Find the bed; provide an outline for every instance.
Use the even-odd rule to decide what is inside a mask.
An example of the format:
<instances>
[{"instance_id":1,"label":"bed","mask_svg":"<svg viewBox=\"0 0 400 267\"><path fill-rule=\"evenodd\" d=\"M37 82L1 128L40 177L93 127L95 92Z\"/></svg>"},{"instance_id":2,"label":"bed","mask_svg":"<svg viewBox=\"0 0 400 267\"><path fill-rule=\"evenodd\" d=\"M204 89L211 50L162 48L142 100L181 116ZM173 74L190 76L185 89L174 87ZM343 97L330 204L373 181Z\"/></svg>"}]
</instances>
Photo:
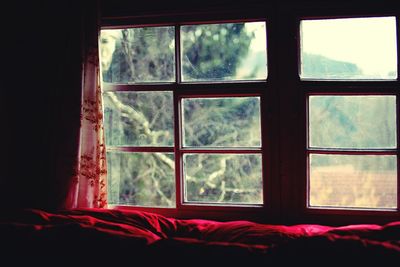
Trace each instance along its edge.
<instances>
[{"instance_id":1,"label":"bed","mask_svg":"<svg viewBox=\"0 0 400 267\"><path fill-rule=\"evenodd\" d=\"M4 266L63 266L71 265L80 266L84 264L110 266L287 266L303 264L321 266L328 264L339 266L346 266L354 263L358 266L382 266L400 260L400 220L382 225L368 224L348 225L337 227L310 224L294 225L281 225L263 224L247 221L232 221L224 222L195 219L175 219L148 212L100 209L83 209L53 212L33 209L2 213L0 227L1 253L3 261L12 263Z\"/></svg>"}]
</instances>

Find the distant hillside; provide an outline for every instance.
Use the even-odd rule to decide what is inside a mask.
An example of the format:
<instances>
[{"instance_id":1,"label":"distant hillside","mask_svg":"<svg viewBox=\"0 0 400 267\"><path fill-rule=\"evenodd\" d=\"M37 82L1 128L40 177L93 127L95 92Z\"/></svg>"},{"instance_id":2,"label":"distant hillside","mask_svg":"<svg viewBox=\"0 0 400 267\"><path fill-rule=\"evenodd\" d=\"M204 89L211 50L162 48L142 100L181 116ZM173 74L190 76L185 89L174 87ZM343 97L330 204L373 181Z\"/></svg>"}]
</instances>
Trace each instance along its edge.
<instances>
[{"instance_id":1,"label":"distant hillside","mask_svg":"<svg viewBox=\"0 0 400 267\"><path fill-rule=\"evenodd\" d=\"M302 76L305 78L322 78L320 77L329 78L340 78L345 79L345 78L357 76L362 74L361 68L360 70L357 65L352 63L341 61L334 60L323 56L314 54L304 53L302 60Z\"/></svg>"},{"instance_id":2,"label":"distant hillside","mask_svg":"<svg viewBox=\"0 0 400 267\"><path fill-rule=\"evenodd\" d=\"M302 59L303 72L301 77L308 78L326 78L339 79L353 78L363 74L362 73L361 69L355 64L343 61L338 61L319 55L305 53ZM266 65L265 55L263 51L258 51L260 52L253 53L245 58L242 62L236 73L236 78L244 79L253 77L261 78L265 75Z\"/></svg>"}]
</instances>

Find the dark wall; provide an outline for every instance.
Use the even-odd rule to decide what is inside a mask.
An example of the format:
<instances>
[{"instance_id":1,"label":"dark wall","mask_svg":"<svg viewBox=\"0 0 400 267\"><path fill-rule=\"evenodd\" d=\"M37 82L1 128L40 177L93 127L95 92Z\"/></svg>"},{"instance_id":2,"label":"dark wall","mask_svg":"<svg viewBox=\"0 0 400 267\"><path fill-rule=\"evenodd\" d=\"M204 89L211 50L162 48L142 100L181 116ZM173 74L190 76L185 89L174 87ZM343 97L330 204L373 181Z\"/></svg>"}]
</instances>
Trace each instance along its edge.
<instances>
[{"instance_id":1,"label":"dark wall","mask_svg":"<svg viewBox=\"0 0 400 267\"><path fill-rule=\"evenodd\" d=\"M80 86L80 68L81 50L80 46L81 30L81 11L79 6L64 2L37 1L20 4L14 3L2 8L2 12L7 13L7 21L3 22L2 54L2 79L1 92L2 136L3 143L0 188L0 200L4 207L54 207L60 204L63 192L59 190L60 183L65 183L65 177L60 177L60 156L73 146L76 139L76 126L79 122L79 118Z\"/></svg>"},{"instance_id":2,"label":"dark wall","mask_svg":"<svg viewBox=\"0 0 400 267\"><path fill-rule=\"evenodd\" d=\"M0 185L0 200L4 207L29 207L52 208L59 206L65 197L65 189L72 171L70 167L73 162L72 158L76 151L79 125L80 107L82 22L87 11L94 7L87 1L69 1L12 1L1 8L1 63L0 94L2 150ZM222 10L226 7L241 10L244 4L225 0L183 1L140 1L117 0L113 1L101 0L102 12L105 17L112 17L118 15L143 15L155 13L182 12L189 10ZM392 0L380 1L329 1L324 2L313 0L294 1L273 0L269 1L257 0L249 0L245 2L247 8L260 9L276 8L278 10L324 7L327 12L339 4L354 10L373 10L378 2L379 6L390 11L396 6Z\"/></svg>"}]
</instances>

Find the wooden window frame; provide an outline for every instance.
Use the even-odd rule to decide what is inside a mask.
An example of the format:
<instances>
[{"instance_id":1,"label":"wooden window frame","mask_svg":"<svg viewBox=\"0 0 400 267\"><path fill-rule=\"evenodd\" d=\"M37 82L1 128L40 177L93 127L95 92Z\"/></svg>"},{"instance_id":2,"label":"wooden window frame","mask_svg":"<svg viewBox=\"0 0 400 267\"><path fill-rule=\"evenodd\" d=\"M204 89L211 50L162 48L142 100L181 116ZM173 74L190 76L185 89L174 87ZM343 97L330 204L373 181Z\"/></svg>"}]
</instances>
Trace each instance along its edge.
<instances>
[{"instance_id":1,"label":"wooden window frame","mask_svg":"<svg viewBox=\"0 0 400 267\"><path fill-rule=\"evenodd\" d=\"M252 93L261 95L263 172L264 188L264 205L259 207L185 205L179 204L175 209L115 206L119 209L131 209L149 211L179 218L197 218L227 220L244 219L272 223L321 223L334 225L350 223L384 223L400 218L400 162L399 158L400 134L400 109L399 104L400 88L400 11L396 11L396 4L358 2L360 6L353 3L305 3L293 1L280 1L276 0L248 7L214 7L213 12L188 8L183 8L176 12L152 12L151 8L135 13L134 5L123 9L109 11L102 19L102 27L107 28L119 28L131 25L140 26L169 26L225 22L266 21L267 39L268 79L264 81L217 83L181 83L179 79L172 83L157 85L160 90L174 90L174 114L179 113L179 99L183 96L209 96L208 92L217 91L222 95L231 96L246 95ZM360 95L364 94L395 95L397 107L397 149L393 151L397 156L398 167L397 192L398 202L396 210L388 211L351 209L307 208L307 156L309 152L307 145L307 99L309 94L345 94ZM301 80L299 76L300 52L300 21L304 19L318 19L364 17L395 16L397 29L397 61L398 79L388 81L333 81ZM134 86L136 90L146 91L151 86L145 85L112 85L116 91L128 91ZM175 77L180 77L180 67L177 62ZM104 84L103 91L111 90L111 85ZM175 141L174 153L180 149ZM180 134L175 129L175 135Z\"/></svg>"},{"instance_id":2,"label":"wooden window frame","mask_svg":"<svg viewBox=\"0 0 400 267\"><path fill-rule=\"evenodd\" d=\"M400 154L400 117L399 99L400 95L399 89L400 87L400 61L399 14L391 12L387 12L385 8L378 8L374 13L362 11L346 10L339 9L329 12L317 8L311 11L305 11L301 12L295 16L296 24L295 28L297 37L298 73L300 69L300 23L302 20L317 19L327 19L369 17L383 17L392 16L396 18L397 36L397 67L398 77L394 80L333 80L301 79L299 73L296 78L297 90L301 92L300 100L302 108L301 112L302 130L302 141L300 142L302 147L302 154L299 158L302 165L301 175L303 178L298 182L302 193L299 197L301 204L296 217L322 223L383 223L400 218L400 162L399 158ZM310 148L308 144L308 97L316 95L338 95L343 96L347 95L362 96L374 95L378 96L387 95L392 95L396 97L396 123L397 147L393 149L336 149L328 150L316 148ZM313 153L357 155L397 155L397 208L391 209L355 208L335 207L314 207L308 206L309 184L309 155Z\"/></svg>"},{"instance_id":3,"label":"wooden window frame","mask_svg":"<svg viewBox=\"0 0 400 267\"><path fill-rule=\"evenodd\" d=\"M172 24L165 23L157 24L152 23L148 24L144 23L136 24L103 26L102 29L114 29L142 27L174 26L175 30L175 82L169 82L130 84L122 84L102 82L102 92L132 92L165 91L172 92L173 96L174 114L174 144L170 147L160 147L148 146L144 147L130 146L107 146L106 151L145 152L165 152L174 153L175 159L175 177L176 203L174 208L166 207L148 207L117 204L108 206L113 208L124 209L133 209L147 211L155 211L161 214L169 216L190 218L202 213L202 217L216 219L245 218L252 218L259 221L270 209L269 201L270 197L266 189L271 187L267 185L268 168L267 155L268 140L266 128L267 121L264 117L268 108L266 92L268 85L268 79L223 81L213 81L185 82L181 81L181 70L180 61L181 57L180 44L180 26L191 25L199 25L213 23L258 22L266 22L266 19L240 19L228 20L208 20L184 21ZM199 148L183 147L182 142L182 133L181 102L182 98L235 97L252 97L250 96L260 97L261 146L252 148L229 147L217 148ZM189 153L222 154L261 154L262 160L263 204L250 204L206 203L184 202L183 186L183 155Z\"/></svg>"}]
</instances>

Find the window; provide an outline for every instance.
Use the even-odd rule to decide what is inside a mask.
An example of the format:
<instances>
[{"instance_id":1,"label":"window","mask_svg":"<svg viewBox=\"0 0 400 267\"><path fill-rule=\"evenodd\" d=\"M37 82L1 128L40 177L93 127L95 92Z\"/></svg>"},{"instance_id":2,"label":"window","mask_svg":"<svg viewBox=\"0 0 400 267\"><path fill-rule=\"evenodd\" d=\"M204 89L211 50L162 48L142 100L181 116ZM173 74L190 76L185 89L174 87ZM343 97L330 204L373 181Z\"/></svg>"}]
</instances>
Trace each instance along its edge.
<instances>
[{"instance_id":1,"label":"window","mask_svg":"<svg viewBox=\"0 0 400 267\"><path fill-rule=\"evenodd\" d=\"M350 80L378 80L397 79L397 74L396 21L395 17L366 17L362 18L329 19L307 20L301 20L301 79L316 79L323 80L327 79Z\"/></svg>"},{"instance_id":2,"label":"window","mask_svg":"<svg viewBox=\"0 0 400 267\"><path fill-rule=\"evenodd\" d=\"M100 39L101 67L103 86L103 99L108 171L109 204L141 207L178 208L184 205L261 207L264 203L263 138L262 130L264 93L267 75L266 62L266 23L264 21L165 26L128 27L102 29Z\"/></svg>"},{"instance_id":3,"label":"window","mask_svg":"<svg viewBox=\"0 0 400 267\"><path fill-rule=\"evenodd\" d=\"M397 184L398 163L397 110L397 97L394 88L383 89L381 84L374 84L375 80L388 80L397 79L396 17L367 17L359 18L302 20L300 25L301 35L301 70L300 77L304 80L311 79L325 82L315 82L317 89L307 91L307 156L308 162L307 207L316 208L365 209L396 210L398 201ZM354 84L335 84L333 80L351 80ZM371 81L369 83L358 83L363 80Z\"/></svg>"},{"instance_id":4,"label":"window","mask_svg":"<svg viewBox=\"0 0 400 267\"><path fill-rule=\"evenodd\" d=\"M397 208L397 158L394 151L397 147L396 136L396 97L392 95L382 96L363 96L359 95L353 96L309 95L309 205L313 207L320 206L356 208Z\"/></svg>"},{"instance_id":5,"label":"window","mask_svg":"<svg viewBox=\"0 0 400 267\"><path fill-rule=\"evenodd\" d=\"M374 3L361 9L335 3L325 6L316 2L306 5L278 1L271 5L259 2L259 8L234 5L231 10L221 6L210 12L203 11L172 14L139 14L133 17L110 14L103 21L100 39L101 67L108 170L109 203L118 207L131 207L185 217L254 219L277 222L331 222L365 222L365 217L375 222L397 217L400 211L399 162L399 31L399 17L383 4Z\"/></svg>"}]
</instances>

